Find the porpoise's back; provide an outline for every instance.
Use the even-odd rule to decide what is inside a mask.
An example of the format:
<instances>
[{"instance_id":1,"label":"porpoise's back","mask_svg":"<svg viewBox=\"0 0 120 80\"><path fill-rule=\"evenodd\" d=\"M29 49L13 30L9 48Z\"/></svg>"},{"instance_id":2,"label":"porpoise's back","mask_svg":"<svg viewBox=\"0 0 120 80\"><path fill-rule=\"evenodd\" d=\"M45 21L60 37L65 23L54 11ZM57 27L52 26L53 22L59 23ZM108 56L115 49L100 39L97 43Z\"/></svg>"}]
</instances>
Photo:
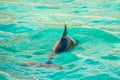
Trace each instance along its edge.
<instances>
[{"instance_id":1,"label":"porpoise's back","mask_svg":"<svg viewBox=\"0 0 120 80\"><path fill-rule=\"evenodd\" d=\"M53 52L58 53L65 51L69 49L70 49L70 46L71 48L74 44L75 46L75 41L70 37L67 35L67 29L66 24L64 30L64 31L62 36L60 40L57 42L53 48Z\"/></svg>"}]
</instances>

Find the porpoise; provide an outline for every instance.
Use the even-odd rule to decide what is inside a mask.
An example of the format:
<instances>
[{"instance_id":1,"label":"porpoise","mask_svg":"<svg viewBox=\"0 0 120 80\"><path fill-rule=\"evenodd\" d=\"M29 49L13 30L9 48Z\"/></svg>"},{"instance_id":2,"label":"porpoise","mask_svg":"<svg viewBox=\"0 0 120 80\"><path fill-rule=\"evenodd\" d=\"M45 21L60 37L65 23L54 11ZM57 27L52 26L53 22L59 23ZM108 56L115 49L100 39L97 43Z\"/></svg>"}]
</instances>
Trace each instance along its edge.
<instances>
[{"instance_id":1,"label":"porpoise","mask_svg":"<svg viewBox=\"0 0 120 80\"><path fill-rule=\"evenodd\" d=\"M56 55L69 50L70 49L74 46L75 46L76 43L74 39L73 39L67 35L67 28L65 23L64 30L62 37L61 36L60 40L58 40L52 50L52 52L49 56L48 61L45 63L50 64L52 64L52 61L51 61L54 57Z\"/></svg>"}]
</instances>

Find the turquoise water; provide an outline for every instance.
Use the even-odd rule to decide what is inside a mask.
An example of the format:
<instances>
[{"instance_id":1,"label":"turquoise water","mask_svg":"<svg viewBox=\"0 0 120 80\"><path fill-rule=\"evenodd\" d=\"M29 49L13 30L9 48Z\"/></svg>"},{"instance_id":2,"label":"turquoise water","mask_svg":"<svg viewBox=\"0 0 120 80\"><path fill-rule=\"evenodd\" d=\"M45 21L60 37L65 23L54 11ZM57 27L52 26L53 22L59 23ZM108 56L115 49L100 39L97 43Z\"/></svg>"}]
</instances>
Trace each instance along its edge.
<instances>
[{"instance_id":1,"label":"turquoise water","mask_svg":"<svg viewBox=\"0 0 120 80\"><path fill-rule=\"evenodd\" d=\"M118 0L61 0L0 0L0 80L120 80L120 1ZM55 67L47 67L29 66L25 66L22 64L32 62L43 63L47 61L48 57L52 50L52 48L58 39L60 39L64 29L64 24L67 24L68 30L68 34L77 41L77 45L71 50L58 55L53 59L53 64L55 64L62 67L62 70Z\"/></svg>"}]
</instances>

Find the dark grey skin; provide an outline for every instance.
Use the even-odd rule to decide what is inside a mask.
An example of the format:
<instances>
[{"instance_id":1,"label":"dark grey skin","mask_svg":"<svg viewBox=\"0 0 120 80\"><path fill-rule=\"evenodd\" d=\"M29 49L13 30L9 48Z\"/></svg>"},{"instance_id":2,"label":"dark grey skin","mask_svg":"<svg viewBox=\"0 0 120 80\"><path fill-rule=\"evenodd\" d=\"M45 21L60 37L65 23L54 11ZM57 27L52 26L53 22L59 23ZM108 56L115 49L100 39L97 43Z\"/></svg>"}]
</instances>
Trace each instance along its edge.
<instances>
[{"instance_id":1,"label":"dark grey skin","mask_svg":"<svg viewBox=\"0 0 120 80\"><path fill-rule=\"evenodd\" d=\"M62 36L60 40L58 41L57 42L53 48L52 52L49 56L49 58L47 62L45 63L50 64L53 62L51 60L58 54L63 53L61 52L67 51L73 47L73 45L74 47L76 43L75 40L74 40L70 37L67 35L67 29L66 24L64 30L64 31Z\"/></svg>"}]
</instances>

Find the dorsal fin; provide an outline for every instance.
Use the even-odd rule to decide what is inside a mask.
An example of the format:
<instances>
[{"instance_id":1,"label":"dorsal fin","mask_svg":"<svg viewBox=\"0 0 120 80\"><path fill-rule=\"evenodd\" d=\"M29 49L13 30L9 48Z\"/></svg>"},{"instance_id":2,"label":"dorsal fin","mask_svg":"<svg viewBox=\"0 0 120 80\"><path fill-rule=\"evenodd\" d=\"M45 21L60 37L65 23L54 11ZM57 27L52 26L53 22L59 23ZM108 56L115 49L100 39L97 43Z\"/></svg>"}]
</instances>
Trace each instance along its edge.
<instances>
[{"instance_id":1,"label":"dorsal fin","mask_svg":"<svg viewBox=\"0 0 120 80\"><path fill-rule=\"evenodd\" d=\"M67 28L65 23L64 30L62 37L67 35Z\"/></svg>"}]
</instances>

